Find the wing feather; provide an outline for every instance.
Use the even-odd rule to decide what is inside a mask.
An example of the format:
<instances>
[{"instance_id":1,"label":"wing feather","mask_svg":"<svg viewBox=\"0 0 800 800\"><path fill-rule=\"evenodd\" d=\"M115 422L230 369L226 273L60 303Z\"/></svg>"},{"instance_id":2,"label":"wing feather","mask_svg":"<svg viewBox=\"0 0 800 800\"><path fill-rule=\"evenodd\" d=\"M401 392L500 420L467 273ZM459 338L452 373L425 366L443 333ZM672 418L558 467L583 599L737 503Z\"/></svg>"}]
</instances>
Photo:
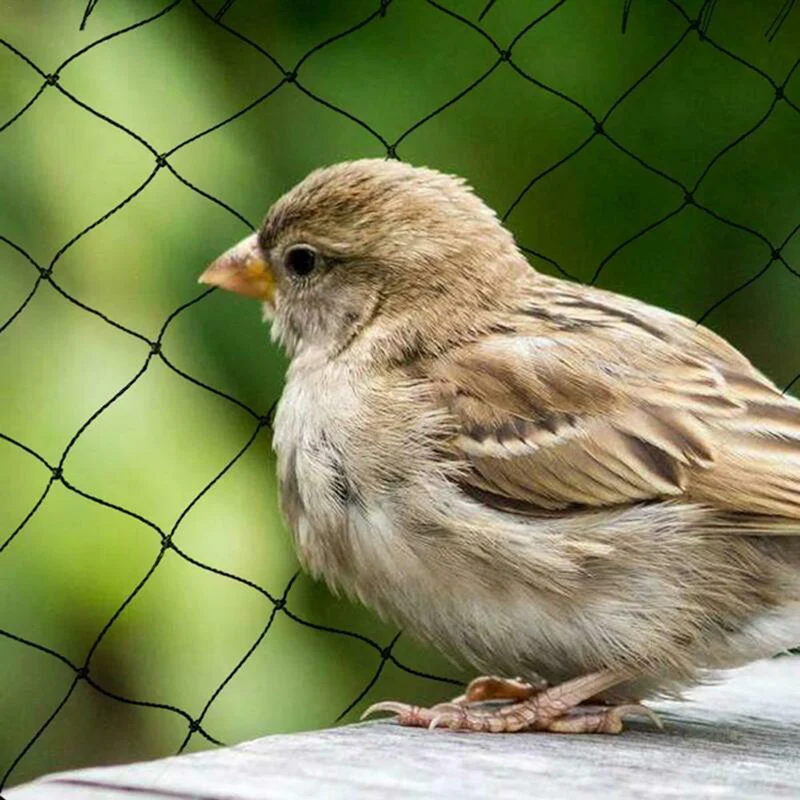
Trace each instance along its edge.
<instances>
[{"instance_id":1,"label":"wing feather","mask_svg":"<svg viewBox=\"0 0 800 800\"><path fill-rule=\"evenodd\" d=\"M576 287L566 300L563 288L548 298L531 299L505 322L502 331L444 354L427 366L426 373L457 429L448 446L464 464L463 486L490 504L524 513L548 513L574 507L606 507L678 497L719 507L720 511L748 516L743 532L771 527L757 520L782 517L800 520L800 402L783 395L734 348L712 333L680 317L604 292L602 302L580 296L593 290ZM800 533L800 525L776 523L782 532Z\"/></svg>"}]
</instances>

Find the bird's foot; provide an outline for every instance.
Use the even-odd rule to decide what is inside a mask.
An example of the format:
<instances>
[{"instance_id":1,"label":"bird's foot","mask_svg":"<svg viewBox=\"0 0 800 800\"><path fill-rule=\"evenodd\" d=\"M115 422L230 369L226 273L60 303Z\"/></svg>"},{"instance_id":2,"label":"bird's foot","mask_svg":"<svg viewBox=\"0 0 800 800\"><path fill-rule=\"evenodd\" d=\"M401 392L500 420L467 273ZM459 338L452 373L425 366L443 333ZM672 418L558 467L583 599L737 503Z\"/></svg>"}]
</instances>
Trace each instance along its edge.
<instances>
[{"instance_id":1,"label":"bird's foot","mask_svg":"<svg viewBox=\"0 0 800 800\"><path fill-rule=\"evenodd\" d=\"M452 699L449 703L459 705L465 705L478 702L505 700L523 701L548 687L545 681L535 684L527 682L520 678L510 679L494 676L481 676L471 681L467 686L464 693Z\"/></svg>"},{"instance_id":2,"label":"bird's foot","mask_svg":"<svg viewBox=\"0 0 800 800\"><path fill-rule=\"evenodd\" d=\"M603 671L572 680L551 688L541 689L520 681L505 681L494 678L480 678L470 684L464 694L453 701L427 708L391 701L380 702L368 708L361 719L379 711L386 711L396 714L397 723L404 726L435 728L444 727L456 730L488 732L545 731L564 733L618 733L623 730L623 718L633 715L647 715L658 727L662 727L660 720L652 710L637 704L625 704L605 707L581 706L586 700L614 685L626 677L610 671ZM476 707L470 703L509 698L512 702L498 708L485 709Z\"/></svg>"},{"instance_id":3,"label":"bird's foot","mask_svg":"<svg viewBox=\"0 0 800 800\"><path fill-rule=\"evenodd\" d=\"M544 730L556 733L594 733L617 734L624 730L623 720L629 716L637 716L646 717L656 725L659 729L663 729L663 723L659 716L651 709L638 703L603 706L580 706L551 721L546 728L539 728L534 726L533 730Z\"/></svg>"},{"instance_id":4,"label":"bird's foot","mask_svg":"<svg viewBox=\"0 0 800 800\"><path fill-rule=\"evenodd\" d=\"M497 676L481 676L472 680L466 687L465 692L446 703L439 704L431 708L420 707L393 701L385 701L373 705L362 714L362 719L378 711L386 711L396 714L396 721L403 726L422 727L436 727L435 722L440 713L454 707L462 708L473 704L494 701L525 701L546 687L546 682L535 685L520 679L508 679Z\"/></svg>"}]
</instances>

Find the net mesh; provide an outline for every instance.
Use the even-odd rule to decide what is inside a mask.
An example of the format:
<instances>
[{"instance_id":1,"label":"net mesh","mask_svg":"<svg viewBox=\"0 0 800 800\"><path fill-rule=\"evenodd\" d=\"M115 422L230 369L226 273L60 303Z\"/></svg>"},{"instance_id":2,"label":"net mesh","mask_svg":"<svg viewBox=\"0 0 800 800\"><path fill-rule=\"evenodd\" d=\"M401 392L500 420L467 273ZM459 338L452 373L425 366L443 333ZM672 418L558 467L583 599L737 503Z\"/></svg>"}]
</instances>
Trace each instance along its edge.
<instances>
[{"instance_id":1,"label":"net mesh","mask_svg":"<svg viewBox=\"0 0 800 800\"><path fill-rule=\"evenodd\" d=\"M17 124L47 92L57 92L87 114L120 131L151 155L152 167L135 190L63 244L46 264L32 257L29 245L0 235L0 240L30 263L31 287L23 300L0 325L0 336L11 337L34 297L47 283L67 303L148 347L142 366L77 428L58 459L48 460L29 444L0 431L0 438L38 463L50 476L40 496L31 499L30 509L0 543L0 562L12 543L23 544L27 525L43 508L56 484L87 501L128 517L151 530L161 547L145 574L98 632L82 661L77 661L16 631L0 629L0 636L57 660L72 676L67 691L45 716L32 737L21 743L6 765L0 788L7 783L33 746L60 715L81 683L115 702L162 710L183 720L186 732L177 752L183 752L195 736L215 746L222 743L205 724L210 707L266 638L279 614L303 626L356 640L377 653L380 662L370 680L342 711L342 716L355 707L374 686L388 663L417 676L455 685L451 678L416 670L395 656L396 636L385 645L357 632L316 623L291 609L292 578L278 596L251 580L193 557L180 546L176 537L187 514L248 451L270 423L274 407L257 408L185 372L172 361L163 339L177 319L192 312L213 290L204 291L177 307L164 319L157 337L148 337L73 294L59 283L57 268L63 255L115 215L123 215L129 203L148 189L158 174L166 172L206 201L218 205L252 231L254 224L228 203L192 183L172 163L176 153L267 103L285 86L364 130L380 144L388 158L403 158L403 146L421 128L465 98L498 70L512 70L536 92L544 93L583 116L585 131L580 143L525 181L501 216L506 221L536 185L602 138L636 167L653 175L671 199L669 209L620 241L597 263L589 282L597 283L608 264L630 245L691 209L752 239L761 255L746 278L698 314L698 322L753 284L770 270L783 270L800 279L800 272L788 255L788 247L800 228L800 220L781 238L772 237L756 227L734 219L700 198L700 191L711 174L721 168L726 156L766 126L777 109L788 109L800 116L800 103L792 98L789 86L800 59L783 75L773 76L715 40L713 29L715 1L704 2L693 16L676 0L663 3L680 21L680 32L665 51L652 54L646 68L600 115L592 112L584 103L538 77L515 58L516 49L547 19L562 12L567 1L556 2L523 26L508 42L496 41L481 24L491 15L501 13L502 2L491 1L472 18L434 0L426 2L431 14L441 15L451 26L462 26L481 49L484 66L477 78L395 138L387 138L369 122L318 93L304 79L305 68L335 42L357 36L364 28L391 25L394 0L379 0L365 17L315 45L291 66L283 63L271 52L229 21L237 0L227 0L216 8L187 0L175 0L151 15L88 44L56 66L37 63L12 43L0 37L0 44L37 75L40 83L33 96L0 127L0 133ZM154 25L181 5L189 5L216 28L217 35L231 37L279 70L282 77L248 105L162 153L143 136L81 99L80 93L70 88L70 66L102 45L127 36L136 29ZM70 477L69 456L97 419L134 387L157 361L201 392L210 392L249 415L251 435L210 481L201 487L168 529L135 510L92 494ZM270 612L256 640L236 661L220 684L212 688L202 709L192 712L180 706L125 696L104 686L92 671L96 650L153 576L168 552L191 566L246 587L266 599ZM690 183L666 171L609 129L612 118L644 84L692 40L721 55L730 65L734 81L742 68L755 78L764 102L763 113L719 148ZM565 264L522 241L524 252L568 278L575 278ZM775 39L792 9L793 1L782 4L765 34ZM623 34L639 11L631 0L620 4L620 29ZM99 0L89 0L79 25L90 30L92 14L103 12ZM785 385L788 391L799 375Z\"/></svg>"}]
</instances>

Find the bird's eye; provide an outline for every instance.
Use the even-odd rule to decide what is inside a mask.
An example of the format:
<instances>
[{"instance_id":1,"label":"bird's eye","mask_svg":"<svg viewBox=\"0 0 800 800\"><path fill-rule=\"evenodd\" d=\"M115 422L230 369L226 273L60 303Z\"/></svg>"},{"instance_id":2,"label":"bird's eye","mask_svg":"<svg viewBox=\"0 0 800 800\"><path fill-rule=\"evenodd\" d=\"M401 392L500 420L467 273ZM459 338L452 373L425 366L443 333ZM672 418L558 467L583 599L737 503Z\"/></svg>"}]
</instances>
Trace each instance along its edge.
<instances>
[{"instance_id":1,"label":"bird's eye","mask_svg":"<svg viewBox=\"0 0 800 800\"><path fill-rule=\"evenodd\" d=\"M297 245L288 250L284 259L287 269L292 273L298 276L307 276L313 271L317 263L318 256L315 250L307 245Z\"/></svg>"}]
</instances>

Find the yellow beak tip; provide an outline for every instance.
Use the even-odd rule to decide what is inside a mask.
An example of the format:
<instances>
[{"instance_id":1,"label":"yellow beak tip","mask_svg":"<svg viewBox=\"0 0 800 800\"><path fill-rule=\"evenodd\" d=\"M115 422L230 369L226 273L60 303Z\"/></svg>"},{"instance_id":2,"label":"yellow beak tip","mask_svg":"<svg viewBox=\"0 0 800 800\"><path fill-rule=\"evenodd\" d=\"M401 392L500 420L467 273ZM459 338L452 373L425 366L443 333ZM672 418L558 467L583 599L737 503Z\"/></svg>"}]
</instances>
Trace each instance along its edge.
<instances>
[{"instance_id":1,"label":"yellow beak tip","mask_svg":"<svg viewBox=\"0 0 800 800\"><path fill-rule=\"evenodd\" d=\"M275 291L275 277L268 262L264 258L258 247L257 235L253 234L231 248L206 267L198 278L198 283L219 288L263 301L272 302Z\"/></svg>"}]
</instances>

